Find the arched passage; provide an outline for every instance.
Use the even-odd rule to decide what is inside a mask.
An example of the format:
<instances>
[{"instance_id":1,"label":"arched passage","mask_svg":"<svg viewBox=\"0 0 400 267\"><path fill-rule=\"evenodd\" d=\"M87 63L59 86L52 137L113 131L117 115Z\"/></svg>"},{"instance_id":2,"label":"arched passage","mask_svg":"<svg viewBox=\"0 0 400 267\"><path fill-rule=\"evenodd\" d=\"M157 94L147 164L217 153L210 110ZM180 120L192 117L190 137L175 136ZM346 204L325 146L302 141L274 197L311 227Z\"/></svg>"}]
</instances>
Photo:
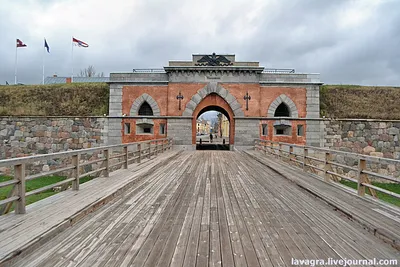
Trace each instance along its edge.
<instances>
[{"instance_id":1,"label":"arched passage","mask_svg":"<svg viewBox=\"0 0 400 267\"><path fill-rule=\"evenodd\" d=\"M201 101L196 107L193 112L192 125L192 144L196 146L196 122L198 117L205 112L213 110L218 111L224 114L228 118L229 122L229 144L232 145L234 144L234 133L235 125L233 117L234 117L234 113L229 105L222 97L215 93L213 93L208 95L204 98Z\"/></svg>"}]
</instances>

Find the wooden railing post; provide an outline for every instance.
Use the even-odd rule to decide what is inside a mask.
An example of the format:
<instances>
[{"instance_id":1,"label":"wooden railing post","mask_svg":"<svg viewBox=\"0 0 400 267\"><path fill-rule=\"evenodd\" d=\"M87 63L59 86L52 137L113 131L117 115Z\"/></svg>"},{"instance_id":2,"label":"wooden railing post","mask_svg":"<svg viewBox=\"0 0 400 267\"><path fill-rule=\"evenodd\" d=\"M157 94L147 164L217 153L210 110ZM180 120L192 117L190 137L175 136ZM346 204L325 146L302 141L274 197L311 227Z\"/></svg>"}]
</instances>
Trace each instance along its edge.
<instances>
[{"instance_id":1,"label":"wooden railing post","mask_svg":"<svg viewBox=\"0 0 400 267\"><path fill-rule=\"evenodd\" d=\"M366 182L367 174L363 173L363 170L366 170L366 160L360 158L358 164L358 168L357 183L357 187L358 195L363 196L365 195L365 186L361 184L365 182Z\"/></svg>"},{"instance_id":2,"label":"wooden railing post","mask_svg":"<svg viewBox=\"0 0 400 267\"><path fill-rule=\"evenodd\" d=\"M108 149L106 149L103 151L105 160L103 163L103 167L105 167L105 170L103 171L104 177L109 177L109 173L110 169L109 171L110 161L110 150Z\"/></svg>"},{"instance_id":3,"label":"wooden railing post","mask_svg":"<svg viewBox=\"0 0 400 267\"><path fill-rule=\"evenodd\" d=\"M254 143L254 150L259 150L257 148L257 144L258 140L255 140Z\"/></svg>"},{"instance_id":4,"label":"wooden railing post","mask_svg":"<svg viewBox=\"0 0 400 267\"><path fill-rule=\"evenodd\" d=\"M149 141L149 146L148 151L149 149L148 158L149 160L151 157L151 141Z\"/></svg>"},{"instance_id":5,"label":"wooden railing post","mask_svg":"<svg viewBox=\"0 0 400 267\"><path fill-rule=\"evenodd\" d=\"M138 156L137 163L141 163L141 143L139 143L137 144Z\"/></svg>"},{"instance_id":6,"label":"wooden railing post","mask_svg":"<svg viewBox=\"0 0 400 267\"><path fill-rule=\"evenodd\" d=\"M281 160L282 158L282 154L283 156L282 149L282 145L280 142L279 145L278 151L279 155L278 155Z\"/></svg>"},{"instance_id":7,"label":"wooden railing post","mask_svg":"<svg viewBox=\"0 0 400 267\"><path fill-rule=\"evenodd\" d=\"M329 162L332 161L332 154L331 156L330 152L325 152L324 169L324 180L328 182L330 181L330 174L327 172L332 170L331 165Z\"/></svg>"},{"instance_id":8,"label":"wooden railing post","mask_svg":"<svg viewBox=\"0 0 400 267\"><path fill-rule=\"evenodd\" d=\"M303 171L306 171L306 167L308 166L306 166L308 154L308 147L307 149L304 145L303 150Z\"/></svg>"},{"instance_id":9,"label":"wooden railing post","mask_svg":"<svg viewBox=\"0 0 400 267\"><path fill-rule=\"evenodd\" d=\"M270 151L272 155L275 155L274 146L273 148L273 143L271 140L270 145Z\"/></svg>"},{"instance_id":10,"label":"wooden railing post","mask_svg":"<svg viewBox=\"0 0 400 267\"><path fill-rule=\"evenodd\" d=\"M26 212L25 190L25 189L25 164L14 165L15 179L19 181L16 185L16 194L19 198L20 199L16 200L15 207L15 213L18 214L25 214Z\"/></svg>"},{"instance_id":11,"label":"wooden railing post","mask_svg":"<svg viewBox=\"0 0 400 267\"><path fill-rule=\"evenodd\" d=\"M123 168L126 169L128 168L128 158L129 160L128 155L128 146L124 146L123 148L124 154L124 161Z\"/></svg>"},{"instance_id":12,"label":"wooden railing post","mask_svg":"<svg viewBox=\"0 0 400 267\"><path fill-rule=\"evenodd\" d=\"M289 164L292 160L290 159L294 159L294 149L292 145L289 145ZM295 163L294 160L293 162Z\"/></svg>"},{"instance_id":13,"label":"wooden railing post","mask_svg":"<svg viewBox=\"0 0 400 267\"><path fill-rule=\"evenodd\" d=\"M158 155L158 141L156 141L155 144L156 145L155 148L155 154L157 158Z\"/></svg>"},{"instance_id":14,"label":"wooden railing post","mask_svg":"<svg viewBox=\"0 0 400 267\"><path fill-rule=\"evenodd\" d=\"M79 165L80 161L80 154L77 154L72 156L72 163L75 168L73 170L73 176L75 179L72 183L72 190L79 190L79 185L80 167Z\"/></svg>"},{"instance_id":15,"label":"wooden railing post","mask_svg":"<svg viewBox=\"0 0 400 267\"><path fill-rule=\"evenodd\" d=\"M164 146L165 140L162 140L161 144L162 146L162 153L164 153Z\"/></svg>"}]
</instances>

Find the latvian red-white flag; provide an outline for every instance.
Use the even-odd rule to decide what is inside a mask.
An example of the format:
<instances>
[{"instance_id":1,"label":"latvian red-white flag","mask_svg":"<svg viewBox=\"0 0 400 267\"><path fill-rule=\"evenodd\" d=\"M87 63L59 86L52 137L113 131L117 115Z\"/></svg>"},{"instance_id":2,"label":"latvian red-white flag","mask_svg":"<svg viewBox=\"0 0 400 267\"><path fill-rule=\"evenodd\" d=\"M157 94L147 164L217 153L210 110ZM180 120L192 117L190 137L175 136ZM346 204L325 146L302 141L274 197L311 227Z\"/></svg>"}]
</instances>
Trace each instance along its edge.
<instances>
[{"instance_id":1,"label":"latvian red-white flag","mask_svg":"<svg viewBox=\"0 0 400 267\"><path fill-rule=\"evenodd\" d=\"M86 48L90 46L86 43L75 38L72 38L73 44L78 46L80 47L84 47Z\"/></svg>"},{"instance_id":2,"label":"latvian red-white flag","mask_svg":"<svg viewBox=\"0 0 400 267\"><path fill-rule=\"evenodd\" d=\"M22 40L16 39L16 45L17 49L19 47L26 47L28 46L21 41Z\"/></svg>"}]
</instances>

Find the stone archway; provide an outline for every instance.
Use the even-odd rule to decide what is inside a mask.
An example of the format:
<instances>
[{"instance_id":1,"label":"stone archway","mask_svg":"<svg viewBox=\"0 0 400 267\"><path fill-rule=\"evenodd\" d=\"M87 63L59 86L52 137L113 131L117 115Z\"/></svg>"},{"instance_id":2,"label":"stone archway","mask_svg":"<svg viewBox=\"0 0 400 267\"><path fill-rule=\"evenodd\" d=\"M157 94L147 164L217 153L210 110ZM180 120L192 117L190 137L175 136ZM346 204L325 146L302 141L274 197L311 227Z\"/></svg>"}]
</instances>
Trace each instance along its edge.
<instances>
[{"instance_id":1,"label":"stone archway","mask_svg":"<svg viewBox=\"0 0 400 267\"><path fill-rule=\"evenodd\" d=\"M235 114L231 107L226 100L216 93L211 93L204 97L196 106L192 113L193 118L192 119L192 145L196 145L196 123L198 116L206 111L212 110L216 110L221 112L228 118L229 122L229 144L234 146L235 128L235 122L234 118Z\"/></svg>"},{"instance_id":2,"label":"stone archway","mask_svg":"<svg viewBox=\"0 0 400 267\"><path fill-rule=\"evenodd\" d=\"M205 99L209 94L215 94L222 98L228 105L230 109L235 117L244 117L244 113L242 109L241 105L234 96L229 93L229 91L224 88L216 82L210 82L196 93L187 104L185 109L182 115L185 116L192 116L195 110L201 101ZM233 116L231 119L233 120Z\"/></svg>"},{"instance_id":3,"label":"stone archway","mask_svg":"<svg viewBox=\"0 0 400 267\"><path fill-rule=\"evenodd\" d=\"M138 111L141 106L144 102L147 102L150 106L152 109L154 117L155 116L160 116L160 111L159 107L157 103L151 96L146 93L145 93L140 96L141 97L136 98L131 107L130 112L130 116L136 116L138 115Z\"/></svg>"},{"instance_id":4,"label":"stone archway","mask_svg":"<svg viewBox=\"0 0 400 267\"><path fill-rule=\"evenodd\" d=\"M269 117L274 117L275 112L278 107L281 103L285 103L288 107L290 111L290 117L294 118L298 118L298 110L295 103L287 96L284 94L282 94L274 100L269 107L267 115Z\"/></svg>"}]
</instances>

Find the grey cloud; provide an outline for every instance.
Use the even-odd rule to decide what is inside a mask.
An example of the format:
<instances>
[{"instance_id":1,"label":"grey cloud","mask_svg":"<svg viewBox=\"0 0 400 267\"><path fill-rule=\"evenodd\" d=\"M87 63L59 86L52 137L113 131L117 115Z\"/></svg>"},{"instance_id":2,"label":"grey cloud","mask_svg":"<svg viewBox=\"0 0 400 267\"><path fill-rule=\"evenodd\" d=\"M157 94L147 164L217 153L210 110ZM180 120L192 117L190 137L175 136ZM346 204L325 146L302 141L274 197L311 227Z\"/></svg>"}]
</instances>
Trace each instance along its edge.
<instances>
[{"instance_id":1,"label":"grey cloud","mask_svg":"<svg viewBox=\"0 0 400 267\"><path fill-rule=\"evenodd\" d=\"M206 19L205 31L197 32L188 26L200 23L186 15L189 3L186 1L159 1L140 1L130 15L112 31L103 33L101 28L96 30L96 41L86 40L84 36L78 36L91 45L87 50L79 50L74 60L75 72L89 65L94 65L98 71L106 73L124 71L129 71L133 68L165 67L169 60L189 60L192 53L235 53L239 61L259 61L262 66L281 68L294 68L300 72L319 72L325 83L332 83L376 85L398 85L400 81L399 71L400 65L400 1L384 1L373 13L371 17L358 27L339 27L338 23L341 19L342 13L354 1L340 0L330 1L304 0L271 1L259 8L258 16L248 20L248 25L238 25L239 21L244 21L248 13L254 11L251 2L236 3L228 8L222 4L215 10L204 9L199 11ZM13 81L15 39L27 35L25 42L30 41L29 51L19 66L19 80L28 83L39 83L41 79L41 37L30 36L27 31L12 23L5 10L0 9L0 27L4 41L0 42L0 83ZM47 76L56 73L65 76L70 75L70 53L69 38L63 33L53 33L52 39L48 38L52 53L47 58Z\"/></svg>"}]
</instances>

